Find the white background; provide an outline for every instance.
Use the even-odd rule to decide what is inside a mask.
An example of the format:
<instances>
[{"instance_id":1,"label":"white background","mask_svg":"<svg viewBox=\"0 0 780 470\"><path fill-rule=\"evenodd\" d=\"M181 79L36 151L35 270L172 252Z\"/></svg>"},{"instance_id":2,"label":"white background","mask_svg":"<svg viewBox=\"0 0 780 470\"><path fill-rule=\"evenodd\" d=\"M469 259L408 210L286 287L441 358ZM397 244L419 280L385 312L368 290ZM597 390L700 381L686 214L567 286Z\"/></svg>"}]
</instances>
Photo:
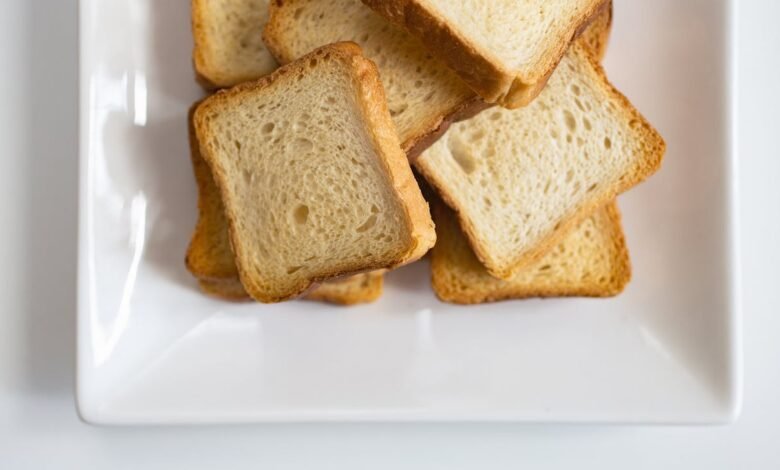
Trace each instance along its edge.
<instances>
[{"instance_id":1,"label":"white background","mask_svg":"<svg viewBox=\"0 0 780 470\"><path fill-rule=\"evenodd\" d=\"M780 31L775 24L780 15L780 2L773 0L741 0L740 5L740 177L745 357L745 387L743 415L735 425L724 427L636 427L481 425L304 425L185 428L95 428L79 422L73 407L77 177L77 2L73 0L3 0L0 21L0 139L3 151L0 157L0 397L0 468L285 468L490 468L501 467L548 468L731 468L780 469L780 168Z\"/></svg>"}]
</instances>

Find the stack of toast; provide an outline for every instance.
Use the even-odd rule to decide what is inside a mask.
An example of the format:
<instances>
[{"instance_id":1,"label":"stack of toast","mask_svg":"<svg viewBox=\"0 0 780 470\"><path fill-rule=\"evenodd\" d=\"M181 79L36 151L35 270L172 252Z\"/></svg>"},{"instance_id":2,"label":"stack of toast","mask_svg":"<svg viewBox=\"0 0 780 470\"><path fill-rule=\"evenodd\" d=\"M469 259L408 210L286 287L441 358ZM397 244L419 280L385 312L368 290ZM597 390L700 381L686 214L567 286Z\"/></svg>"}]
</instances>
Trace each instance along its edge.
<instances>
[{"instance_id":1,"label":"stack of toast","mask_svg":"<svg viewBox=\"0 0 780 470\"><path fill-rule=\"evenodd\" d=\"M212 95L193 105L189 116L191 155L199 192L199 218L185 260L205 293L227 299L278 302L301 297L345 305L374 301L381 295L384 272L419 260L430 251L433 290L442 301L467 304L532 297L618 295L630 280L631 268L615 197L658 171L666 147L660 135L609 82L601 65L612 23L613 7L611 0L270 0L192 0L195 77Z\"/></svg>"}]
</instances>

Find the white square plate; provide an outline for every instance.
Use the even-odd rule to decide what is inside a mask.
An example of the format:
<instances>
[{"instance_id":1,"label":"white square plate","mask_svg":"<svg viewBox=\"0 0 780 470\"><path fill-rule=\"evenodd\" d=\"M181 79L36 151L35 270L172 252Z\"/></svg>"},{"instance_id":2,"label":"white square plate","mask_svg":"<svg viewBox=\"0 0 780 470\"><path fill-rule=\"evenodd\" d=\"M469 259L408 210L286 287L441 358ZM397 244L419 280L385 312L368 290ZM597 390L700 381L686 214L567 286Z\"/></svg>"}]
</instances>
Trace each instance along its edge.
<instances>
[{"instance_id":1,"label":"white square plate","mask_svg":"<svg viewBox=\"0 0 780 470\"><path fill-rule=\"evenodd\" d=\"M514 421L715 423L733 420L740 407L740 354L735 244L734 63L734 2L693 0L619 0L606 68L612 80L662 132L670 147L661 173L620 199L635 275L625 294L612 300L579 299L518 301L475 307L456 307L437 302L428 285L428 266L423 262L388 275L385 294L377 304L346 309L309 302L293 302L274 306L230 304L204 297L183 265L184 254L195 220L195 189L188 153L185 116L188 106L202 94L192 78L189 0L81 1L81 138L78 405L82 418L96 424L297 421L505 420Z\"/></svg>"}]
</instances>

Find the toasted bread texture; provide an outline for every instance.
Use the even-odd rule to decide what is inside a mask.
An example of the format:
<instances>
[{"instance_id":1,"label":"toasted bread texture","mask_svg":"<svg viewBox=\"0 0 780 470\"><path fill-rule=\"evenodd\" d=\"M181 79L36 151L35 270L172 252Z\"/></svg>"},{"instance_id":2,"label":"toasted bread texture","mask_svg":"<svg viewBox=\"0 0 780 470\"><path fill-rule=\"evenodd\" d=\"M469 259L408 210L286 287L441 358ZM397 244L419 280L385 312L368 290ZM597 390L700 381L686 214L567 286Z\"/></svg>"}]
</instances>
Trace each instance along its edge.
<instances>
[{"instance_id":1,"label":"toasted bread texture","mask_svg":"<svg viewBox=\"0 0 780 470\"><path fill-rule=\"evenodd\" d=\"M186 256L186 267L198 280L199 286L207 294L229 300L239 301L251 299L240 281L229 239L228 224L219 192L210 170L200 154L192 122L195 105L189 112L191 158L198 190L198 220ZM375 301L381 296L383 285L383 275L381 270L326 282L320 285L307 295L306 299L323 301L336 304L349 305Z\"/></svg>"},{"instance_id":2,"label":"toasted bread texture","mask_svg":"<svg viewBox=\"0 0 780 470\"><path fill-rule=\"evenodd\" d=\"M421 41L433 55L445 61L475 91L487 102L500 104L505 107L515 108L527 105L538 95L570 44L607 5L606 0L469 0L454 2L450 0L362 0L368 5L394 23L404 28Z\"/></svg>"},{"instance_id":3,"label":"toasted bread texture","mask_svg":"<svg viewBox=\"0 0 780 470\"><path fill-rule=\"evenodd\" d=\"M281 63L288 63L321 46L337 41L351 41L360 45L367 57L377 64L386 93L389 109L405 151L413 157L435 140L451 122L470 117L487 106L446 64L432 57L419 42L405 31L391 24L357 0L285 0L271 2L270 17L264 32L264 39L270 50Z\"/></svg>"},{"instance_id":4,"label":"toasted bread texture","mask_svg":"<svg viewBox=\"0 0 780 470\"><path fill-rule=\"evenodd\" d=\"M584 47L575 44L566 55L543 93L529 107L517 110L491 109L466 122L453 125L445 136L416 160L416 168L437 191L444 201L457 212L460 223L476 254L493 276L510 280L521 270L541 257L591 213L657 171L665 151L664 140L627 100L609 84L602 70Z\"/></svg>"},{"instance_id":5,"label":"toasted bread texture","mask_svg":"<svg viewBox=\"0 0 780 470\"><path fill-rule=\"evenodd\" d=\"M256 79L270 73L278 67L276 61L266 48L262 40L262 31L268 19L268 0L191 0L193 37L194 37L193 61L198 80L206 89L215 89L229 87L245 81Z\"/></svg>"},{"instance_id":6,"label":"toasted bread texture","mask_svg":"<svg viewBox=\"0 0 780 470\"><path fill-rule=\"evenodd\" d=\"M548 253L507 280L496 279L488 273L474 254L462 233L452 212L441 203L434 205L434 218L437 230L437 243L431 254L432 284L436 295L445 302L469 304L535 297L561 297L572 296L605 297L614 296L623 291L631 277L631 267L616 202L612 201L589 216Z\"/></svg>"},{"instance_id":7,"label":"toasted bread texture","mask_svg":"<svg viewBox=\"0 0 780 470\"><path fill-rule=\"evenodd\" d=\"M606 53L612 28L612 24L614 12L614 3L610 0L601 10L601 11L586 28L578 39L579 43L588 48L593 58L598 62L602 62Z\"/></svg>"},{"instance_id":8,"label":"toasted bread texture","mask_svg":"<svg viewBox=\"0 0 780 470\"><path fill-rule=\"evenodd\" d=\"M200 151L211 169L222 196L229 227L229 234L242 285L253 298L264 303L294 298L318 282L367 271L396 267L422 257L435 243L434 225L395 132L375 65L363 56L359 47L351 42L325 46L257 81L243 84L206 99L195 111L194 124Z\"/></svg>"}]
</instances>

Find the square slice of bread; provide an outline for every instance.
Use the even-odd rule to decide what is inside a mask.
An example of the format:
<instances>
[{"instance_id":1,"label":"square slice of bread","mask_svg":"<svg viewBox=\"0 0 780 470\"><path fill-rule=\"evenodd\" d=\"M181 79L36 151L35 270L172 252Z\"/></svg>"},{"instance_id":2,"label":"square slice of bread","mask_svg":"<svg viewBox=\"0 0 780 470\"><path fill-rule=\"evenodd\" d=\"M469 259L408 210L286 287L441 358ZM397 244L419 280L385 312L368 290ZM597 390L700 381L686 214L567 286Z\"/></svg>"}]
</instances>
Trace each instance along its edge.
<instances>
[{"instance_id":1,"label":"square slice of bread","mask_svg":"<svg viewBox=\"0 0 780 470\"><path fill-rule=\"evenodd\" d=\"M486 107L483 101L442 62L432 57L420 43L405 31L387 21L358 0L286 0L271 2L270 17L264 32L264 39L269 49L281 63L288 63L324 45L340 41L351 41L360 45L366 56L377 64L387 97L389 109L405 151L412 157L418 154L442 133L450 122L470 117Z\"/></svg>"},{"instance_id":2,"label":"square slice of bread","mask_svg":"<svg viewBox=\"0 0 780 470\"><path fill-rule=\"evenodd\" d=\"M447 204L457 212L460 223L476 254L493 276L507 280L545 254L582 220L595 210L657 171L665 151L664 140L627 100L609 84L599 64L594 62L585 48L576 43L569 50L544 91L530 106L517 110L493 108L466 122L454 124L443 138L431 147L415 161L416 167Z\"/></svg>"},{"instance_id":3,"label":"square slice of bread","mask_svg":"<svg viewBox=\"0 0 780 470\"><path fill-rule=\"evenodd\" d=\"M197 279L202 290L208 294L229 300L247 300L252 299L241 284L229 239L228 226L220 194L210 170L200 154L192 124L193 106L189 114L189 132L192 163L198 190L198 220L186 256L186 267ZM381 296L383 284L383 275L381 271L374 271L331 281L324 282L307 295L307 299L347 305L374 301Z\"/></svg>"},{"instance_id":4,"label":"square slice of bread","mask_svg":"<svg viewBox=\"0 0 780 470\"><path fill-rule=\"evenodd\" d=\"M437 232L437 243L431 254L432 284L436 294L442 301L461 304L471 304L534 297L559 297L572 296L605 297L614 296L621 293L631 278L631 268L617 204L613 201L593 212L548 253L507 280L496 279L488 273L476 257L462 233L452 212L442 204L434 204L433 209Z\"/></svg>"},{"instance_id":5,"label":"square slice of bread","mask_svg":"<svg viewBox=\"0 0 780 470\"><path fill-rule=\"evenodd\" d=\"M277 302L299 296L315 283L362 272L396 267L420 258L435 244L435 232L427 205L415 181L393 126L375 65L363 56L359 47L351 42L325 46L261 79L220 92L204 101L195 111L194 124L200 151L211 169L222 196L231 241L241 282L252 297L260 302Z\"/></svg>"},{"instance_id":6,"label":"square slice of bread","mask_svg":"<svg viewBox=\"0 0 780 470\"><path fill-rule=\"evenodd\" d=\"M193 60L198 80L206 89L214 89L230 87L242 82L256 79L270 73L278 67L276 61L266 48L262 40L262 31L268 19L268 0L191 0L192 26L194 43Z\"/></svg>"},{"instance_id":7,"label":"square slice of bread","mask_svg":"<svg viewBox=\"0 0 780 470\"><path fill-rule=\"evenodd\" d=\"M608 5L605 0L364 0L366 4L422 41L431 53L443 60L486 101L510 108L525 106L535 98L575 37Z\"/></svg>"}]
</instances>

